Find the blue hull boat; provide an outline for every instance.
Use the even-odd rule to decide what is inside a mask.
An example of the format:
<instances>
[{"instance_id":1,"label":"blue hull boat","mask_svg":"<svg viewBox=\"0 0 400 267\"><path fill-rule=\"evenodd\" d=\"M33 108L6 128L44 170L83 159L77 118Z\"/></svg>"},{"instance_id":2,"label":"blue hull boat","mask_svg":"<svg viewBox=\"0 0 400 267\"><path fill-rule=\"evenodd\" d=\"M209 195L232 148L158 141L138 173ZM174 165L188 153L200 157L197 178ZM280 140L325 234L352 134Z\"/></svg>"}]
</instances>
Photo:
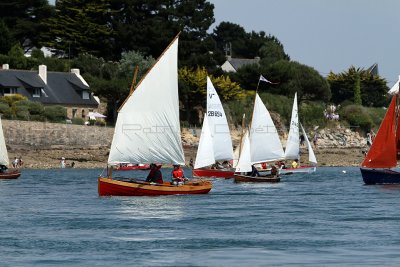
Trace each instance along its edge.
<instances>
[{"instance_id":1,"label":"blue hull boat","mask_svg":"<svg viewBox=\"0 0 400 267\"><path fill-rule=\"evenodd\" d=\"M390 169L372 169L360 168L364 183L368 185L379 184L400 184L400 172L394 171Z\"/></svg>"}]
</instances>

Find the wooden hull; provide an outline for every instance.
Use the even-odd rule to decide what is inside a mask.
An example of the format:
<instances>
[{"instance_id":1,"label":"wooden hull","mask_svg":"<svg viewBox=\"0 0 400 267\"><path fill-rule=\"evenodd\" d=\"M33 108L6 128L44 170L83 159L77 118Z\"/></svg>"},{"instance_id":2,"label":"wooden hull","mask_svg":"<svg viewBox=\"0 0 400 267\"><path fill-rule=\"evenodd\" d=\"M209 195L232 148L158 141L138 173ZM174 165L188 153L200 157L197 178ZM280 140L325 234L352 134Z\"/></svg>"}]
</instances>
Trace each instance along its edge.
<instances>
[{"instance_id":1,"label":"wooden hull","mask_svg":"<svg viewBox=\"0 0 400 267\"><path fill-rule=\"evenodd\" d=\"M287 174L300 173L311 173L316 171L316 167L314 166L300 166L302 167L294 168L290 168L280 169L279 172L280 174L289 175Z\"/></svg>"},{"instance_id":2,"label":"wooden hull","mask_svg":"<svg viewBox=\"0 0 400 267\"><path fill-rule=\"evenodd\" d=\"M280 182L280 177L275 175L258 176L256 177L244 175L236 174L234 176L234 181L237 183L245 182L260 183L275 183Z\"/></svg>"},{"instance_id":3,"label":"wooden hull","mask_svg":"<svg viewBox=\"0 0 400 267\"><path fill-rule=\"evenodd\" d=\"M193 169L192 172L192 176L195 177L202 177L221 178L232 178L234 175L234 170L215 169Z\"/></svg>"},{"instance_id":4,"label":"wooden hull","mask_svg":"<svg viewBox=\"0 0 400 267\"><path fill-rule=\"evenodd\" d=\"M113 169L116 170L124 171L137 170L148 170L150 169L150 165L148 164L140 166L119 166Z\"/></svg>"},{"instance_id":5,"label":"wooden hull","mask_svg":"<svg viewBox=\"0 0 400 267\"><path fill-rule=\"evenodd\" d=\"M98 194L101 196L153 196L166 195L189 194L207 194L212 188L212 183L208 181L194 181L188 182L183 185L175 186L168 182L164 182L164 184L151 184L147 182L141 182L137 181L135 182L114 180L109 178L99 177L98 182Z\"/></svg>"},{"instance_id":6,"label":"wooden hull","mask_svg":"<svg viewBox=\"0 0 400 267\"><path fill-rule=\"evenodd\" d=\"M400 172L395 171L388 169L372 169L360 168L364 183L368 185L379 184L400 184Z\"/></svg>"},{"instance_id":7,"label":"wooden hull","mask_svg":"<svg viewBox=\"0 0 400 267\"><path fill-rule=\"evenodd\" d=\"M0 173L0 179L16 179L21 175L20 171L16 170L15 171L11 171L4 173Z\"/></svg>"}]
</instances>

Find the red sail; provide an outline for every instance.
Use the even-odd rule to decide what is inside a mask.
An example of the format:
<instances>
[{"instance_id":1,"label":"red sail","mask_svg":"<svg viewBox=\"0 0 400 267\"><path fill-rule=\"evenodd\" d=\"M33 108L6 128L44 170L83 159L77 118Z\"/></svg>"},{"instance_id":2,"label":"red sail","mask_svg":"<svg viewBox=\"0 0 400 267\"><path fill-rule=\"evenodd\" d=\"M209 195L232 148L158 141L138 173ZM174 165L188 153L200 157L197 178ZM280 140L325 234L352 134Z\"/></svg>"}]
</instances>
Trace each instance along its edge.
<instances>
[{"instance_id":1,"label":"red sail","mask_svg":"<svg viewBox=\"0 0 400 267\"><path fill-rule=\"evenodd\" d=\"M362 167L373 168L391 168L397 166L397 151L395 131L396 117L396 96L393 96L392 100L384 118L381 124L377 134L369 151L366 157L362 163Z\"/></svg>"},{"instance_id":2,"label":"red sail","mask_svg":"<svg viewBox=\"0 0 400 267\"><path fill-rule=\"evenodd\" d=\"M400 158L400 117L399 113L400 111L398 111L397 126L396 135L396 139L397 155L397 160L399 160Z\"/></svg>"}]
</instances>

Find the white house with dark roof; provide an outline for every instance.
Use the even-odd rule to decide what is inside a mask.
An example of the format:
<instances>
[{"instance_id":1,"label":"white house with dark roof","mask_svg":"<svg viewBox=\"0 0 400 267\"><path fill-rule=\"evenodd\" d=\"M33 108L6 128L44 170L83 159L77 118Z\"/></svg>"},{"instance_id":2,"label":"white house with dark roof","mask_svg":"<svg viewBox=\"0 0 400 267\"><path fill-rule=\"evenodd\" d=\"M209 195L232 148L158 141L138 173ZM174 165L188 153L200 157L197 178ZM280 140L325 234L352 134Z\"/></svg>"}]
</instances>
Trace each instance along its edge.
<instances>
[{"instance_id":1,"label":"white house with dark roof","mask_svg":"<svg viewBox=\"0 0 400 267\"><path fill-rule=\"evenodd\" d=\"M15 94L20 94L27 97L31 101L39 102L45 105L57 105L64 106L67 110L67 116L72 119L76 117L86 119L89 112L96 112L100 104L98 98L91 93L88 83L83 78L80 74L79 69L71 69L71 72L47 72L47 66L43 65L39 65L39 71L17 70L9 69L8 64L4 64L0 72L0 96Z\"/></svg>"},{"instance_id":2,"label":"white house with dark roof","mask_svg":"<svg viewBox=\"0 0 400 267\"><path fill-rule=\"evenodd\" d=\"M221 65L221 69L226 72L237 72L237 70L241 67L245 65L254 64L258 64L258 63L260 60L260 58L258 57L253 58L255 59L236 58L232 58L231 56L227 56L227 58L225 62Z\"/></svg>"}]
</instances>

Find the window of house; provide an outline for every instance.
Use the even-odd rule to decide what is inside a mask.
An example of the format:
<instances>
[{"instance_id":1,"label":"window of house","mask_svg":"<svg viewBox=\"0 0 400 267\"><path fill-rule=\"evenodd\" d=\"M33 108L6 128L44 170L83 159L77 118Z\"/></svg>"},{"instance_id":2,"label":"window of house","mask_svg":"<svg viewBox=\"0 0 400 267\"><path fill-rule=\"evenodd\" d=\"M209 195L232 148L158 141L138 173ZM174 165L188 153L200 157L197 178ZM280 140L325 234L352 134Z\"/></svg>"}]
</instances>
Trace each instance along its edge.
<instances>
[{"instance_id":1,"label":"window of house","mask_svg":"<svg viewBox=\"0 0 400 267\"><path fill-rule=\"evenodd\" d=\"M33 88L32 96L35 97L40 97L41 95L41 89L39 88Z\"/></svg>"},{"instance_id":2,"label":"window of house","mask_svg":"<svg viewBox=\"0 0 400 267\"><path fill-rule=\"evenodd\" d=\"M77 108L72 108L72 118L75 118L77 113Z\"/></svg>"},{"instance_id":3,"label":"window of house","mask_svg":"<svg viewBox=\"0 0 400 267\"><path fill-rule=\"evenodd\" d=\"M10 95L17 94L17 88L4 88L3 91L4 89L3 93L4 91L4 95Z\"/></svg>"},{"instance_id":4,"label":"window of house","mask_svg":"<svg viewBox=\"0 0 400 267\"><path fill-rule=\"evenodd\" d=\"M89 99L89 92L87 91L82 91L82 99Z\"/></svg>"}]
</instances>

